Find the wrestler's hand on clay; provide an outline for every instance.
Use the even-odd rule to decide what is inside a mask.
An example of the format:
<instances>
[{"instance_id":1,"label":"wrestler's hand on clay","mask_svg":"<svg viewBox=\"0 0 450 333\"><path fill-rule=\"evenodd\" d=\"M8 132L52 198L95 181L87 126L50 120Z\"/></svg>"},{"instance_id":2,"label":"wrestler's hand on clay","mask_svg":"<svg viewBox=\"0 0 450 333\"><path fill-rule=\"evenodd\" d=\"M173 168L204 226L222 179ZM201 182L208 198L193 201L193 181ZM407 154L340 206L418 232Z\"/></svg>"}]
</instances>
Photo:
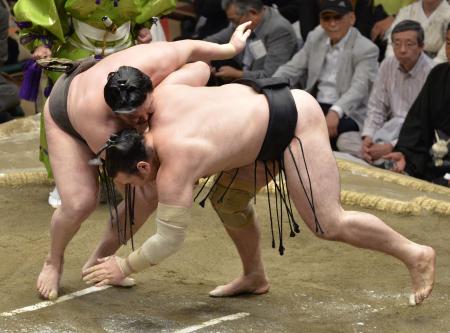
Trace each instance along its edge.
<instances>
[{"instance_id":1,"label":"wrestler's hand on clay","mask_svg":"<svg viewBox=\"0 0 450 333\"><path fill-rule=\"evenodd\" d=\"M251 33L251 30L246 28L251 24L251 20L238 26L237 27L234 32L230 39L229 43L234 47L235 51L235 55L240 53L244 50L246 43L247 38L248 38Z\"/></svg>"},{"instance_id":2,"label":"wrestler's hand on clay","mask_svg":"<svg viewBox=\"0 0 450 333\"><path fill-rule=\"evenodd\" d=\"M46 46L38 46L34 51L32 54L32 58L35 60L43 59L46 58L50 58L52 55L52 51Z\"/></svg>"},{"instance_id":3,"label":"wrestler's hand on clay","mask_svg":"<svg viewBox=\"0 0 450 333\"><path fill-rule=\"evenodd\" d=\"M392 169L391 168L392 171L401 173L405 170L406 164L405 156L400 152L392 152L388 154L383 156L384 159L393 161L394 165Z\"/></svg>"},{"instance_id":4,"label":"wrestler's hand on clay","mask_svg":"<svg viewBox=\"0 0 450 333\"><path fill-rule=\"evenodd\" d=\"M143 44L150 43L152 40L152 36L149 28L144 27L139 30L137 38L137 43L139 44Z\"/></svg>"},{"instance_id":5,"label":"wrestler's hand on clay","mask_svg":"<svg viewBox=\"0 0 450 333\"><path fill-rule=\"evenodd\" d=\"M122 285L122 282L127 276L123 273L118 264L115 256L111 256L97 259L98 264L91 267L87 269L84 273L83 279L86 283L91 284L95 284L96 288L105 285Z\"/></svg>"}]
</instances>

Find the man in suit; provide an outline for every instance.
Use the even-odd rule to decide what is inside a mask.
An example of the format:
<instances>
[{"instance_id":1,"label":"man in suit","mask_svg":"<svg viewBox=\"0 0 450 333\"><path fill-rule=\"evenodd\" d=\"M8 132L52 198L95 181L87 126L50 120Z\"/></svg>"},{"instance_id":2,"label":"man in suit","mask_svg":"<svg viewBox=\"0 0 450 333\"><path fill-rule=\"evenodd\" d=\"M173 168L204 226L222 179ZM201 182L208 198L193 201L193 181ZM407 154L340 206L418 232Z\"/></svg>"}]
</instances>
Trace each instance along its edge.
<instances>
[{"instance_id":1,"label":"man in suit","mask_svg":"<svg viewBox=\"0 0 450 333\"><path fill-rule=\"evenodd\" d=\"M290 22L280 15L277 9L264 6L261 0L226 0L221 3L231 24L226 28L213 35L207 37L205 40L210 42L221 43L228 41L236 26L244 22L252 21L250 28L253 32L249 38L244 52L234 57L232 62L223 63L225 62L213 63L216 70L216 75L222 82L229 82L233 80L242 78L247 79L253 79L269 77L273 74L278 67L288 61L297 49L297 38Z\"/></svg>"},{"instance_id":2,"label":"man in suit","mask_svg":"<svg viewBox=\"0 0 450 333\"><path fill-rule=\"evenodd\" d=\"M376 76L377 68L378 48L368 39L363 36L353 26L355 22L355 16L350 0L335 1L331 0L326 0L321 3L320 16L320 25L314 31L310 32L303 48L293 56L289 62L279 68L273 76L289 78L292 85L299 85L316 97L325 115L330 138L333 148L336 149L335 142L340 134L349 131L359 131L365 119L368 99L371 86Z\"/></svg>"}]
</instances>

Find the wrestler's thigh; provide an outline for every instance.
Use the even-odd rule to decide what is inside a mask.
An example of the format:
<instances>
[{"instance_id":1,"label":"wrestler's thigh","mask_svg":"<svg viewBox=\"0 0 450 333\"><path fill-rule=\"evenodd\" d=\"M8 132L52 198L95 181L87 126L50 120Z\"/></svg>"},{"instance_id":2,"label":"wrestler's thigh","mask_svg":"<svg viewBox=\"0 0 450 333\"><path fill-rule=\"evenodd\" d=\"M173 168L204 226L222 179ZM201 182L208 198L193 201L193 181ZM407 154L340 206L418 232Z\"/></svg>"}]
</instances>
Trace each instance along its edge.
<instances>
[{"instance_id":1,"label":"wrestler's thigh","mask_svg":"<svg viewBox=\"0 0 450 333\"><path fill-rule=\"evenodd\" d=\"M327 129L324 117L320 107L312 96L302 91L297 90L294 96L299 114L295 133L300 142L295 138L291 141L290 149L286 149L284 155L287 179L290 196L300 215L310 229L315 230L314 216L308 198L314 205L318 219L324 230L328 223L334 223L334 217L339 217L341 212L340 201L340 182L337 164L330 146Z\"/></svg>"},{"instance_id":2,"label":"wrestler's thigh","mask_svg":"<svg viewBox=\"0 0 450 333\"><path fill-rule=\"evenodd\" d=\"M50 162L55 180L61 199L63 207L70 203L78 205L96 205L98 190L98 179L97 168L89 165L88 161L93 158L93 154L86 144L68 134L58 127L51 117L48 110L48 104L47 102L44 111L45 126Z\"/></svg>"}]
</instances>

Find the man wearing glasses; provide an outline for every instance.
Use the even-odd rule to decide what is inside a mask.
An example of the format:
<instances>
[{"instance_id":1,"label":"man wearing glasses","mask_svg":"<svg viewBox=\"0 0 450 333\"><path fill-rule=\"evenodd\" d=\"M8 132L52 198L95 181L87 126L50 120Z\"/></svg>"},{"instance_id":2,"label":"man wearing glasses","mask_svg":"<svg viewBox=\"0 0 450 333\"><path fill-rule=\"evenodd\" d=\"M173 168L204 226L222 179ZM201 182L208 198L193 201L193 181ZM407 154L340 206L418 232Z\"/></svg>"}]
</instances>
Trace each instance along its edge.
<instances>
[{"instance_id":1,"label":"man wearing glasses","mask_svg":"<svg viewBox=\"0 0 450 333\"><path fill-rule=\"evenodd\" d=\"M405 173L411 176L429 181L445 186L450 187L450 102L450 22L447 27L446 40L446 53L448 61L437 65L431 70L417 98L411 107L401 129L397 143L392 152L383 157L392 161L392 171Z\"/></svg>"},{"instance_id":2,"label":"man wearing glasses","mask_svg":"<svg viewBox=\"0 0 450 333\"><path fill-rule=\"evenodd\" d=\"M367 116L361 133L349 132L342 134L337 142L338 150L351 153L365 160L369 163L385 168L382 156L390 153L397 142L400 130L411 106L417 97L434 63L423 51L424 47L424 31L419 22L410 20L405 20L398 23L394 28L391 35L395 56L387 57L382 63L369 99Z\"/></svg>"},{"instance_id":3,"label":"man wearing glasses","mask_svg":"<svg viewBox=\"0 0 450 333\"><path fill-rule=\"evenodd\" d=\"M336 140L341 133L352 131L359 131L365 119L370 88L376 76L378 66L377 61L379 51L375 44L360 34L353 26L355 22L355 16L350 0L326 0L321 3L320 16L320 25L309 34L304 46L289 62L282 66L275 72L274 76L289 78L292 84L301 87L315 96L321 106L326 118L329 135L333 149L336 149Z\"/></svg>"}]
</instances>

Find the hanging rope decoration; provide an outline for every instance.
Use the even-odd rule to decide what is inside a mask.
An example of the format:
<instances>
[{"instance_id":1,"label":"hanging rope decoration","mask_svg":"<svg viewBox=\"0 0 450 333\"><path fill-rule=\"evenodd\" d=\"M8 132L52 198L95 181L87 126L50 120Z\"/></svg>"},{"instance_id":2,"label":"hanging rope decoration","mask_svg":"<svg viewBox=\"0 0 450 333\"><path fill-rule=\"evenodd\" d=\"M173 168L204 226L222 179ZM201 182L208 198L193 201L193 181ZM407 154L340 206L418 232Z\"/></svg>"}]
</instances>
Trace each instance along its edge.
<instances>
[{"instance_id":1,"label":"hanging rope decoration","mask_svg":"<svg viewBox=\"0 0 450 333\"><path fill-rule=\"evenodd\" d=\"M267 197L272 240L271 244L272 248L276 247L273 218L276 217L278 234L279 237L278 250L281 256L285 251L283 240L283 212L287 214L288 223L290 231L289 236L294 237L296 233L300 232L299 226L295 220L287 184L287 176L285 170L284 157L280 156L278 159L270 161L263 161L266 184ZM318 220L314 203L314 198L312 189L310 176L304 154L303 146L301 140L296 136L303 158L303 164L301 167L305 167L306 175L308 181L309 191L308 191L300 174L300 170L294 158L290 145L288 147L297 172L298 177L314 217L316 232L323 234L324 232ZM198 204L204 208L206 200L213 191L223 174L223 172L216 177L214 182L207 194ZM217 203L221 203L235 180L240 169L236 169L224 192L219 199ZM275 206L272 205L269 188L269 181L273 184L275 188L273 192L275 197ZM256 163L255 161L254 172L254 196L256 201ZM198 197L203 190L209 177L194 197L194 202Z\"/></svg>"}]
</instances>

